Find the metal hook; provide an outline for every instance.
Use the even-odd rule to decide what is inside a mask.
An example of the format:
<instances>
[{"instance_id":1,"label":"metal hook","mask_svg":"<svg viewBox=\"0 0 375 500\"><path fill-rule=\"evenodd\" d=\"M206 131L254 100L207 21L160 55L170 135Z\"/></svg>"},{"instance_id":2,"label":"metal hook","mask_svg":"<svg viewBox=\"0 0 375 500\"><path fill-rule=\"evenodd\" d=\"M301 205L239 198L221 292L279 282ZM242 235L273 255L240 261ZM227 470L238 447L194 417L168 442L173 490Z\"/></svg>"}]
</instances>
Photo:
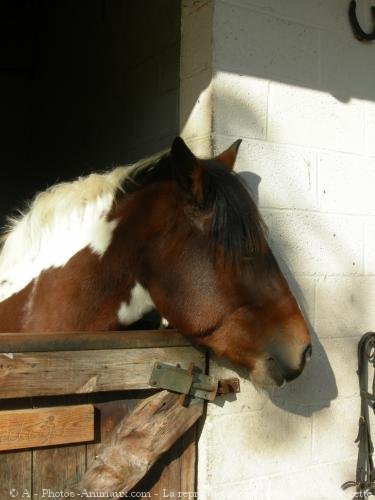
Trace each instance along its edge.
<instances>
[{"instance_id":1,"label":"metal hook","mask_svg":"<svg viewBox=\"0 0 375 500\"><path fill-rule=\"evenodd\" d=\"M372 33L365 33L362 29L358 21L356 13L356 0L351 0L349 7L349 18L352 29L355 37L360 41L368 41L375 40L375 26ZM372 6L371 9L372 18L375 24L375 6Z\"/></svg>"}]
</instances>

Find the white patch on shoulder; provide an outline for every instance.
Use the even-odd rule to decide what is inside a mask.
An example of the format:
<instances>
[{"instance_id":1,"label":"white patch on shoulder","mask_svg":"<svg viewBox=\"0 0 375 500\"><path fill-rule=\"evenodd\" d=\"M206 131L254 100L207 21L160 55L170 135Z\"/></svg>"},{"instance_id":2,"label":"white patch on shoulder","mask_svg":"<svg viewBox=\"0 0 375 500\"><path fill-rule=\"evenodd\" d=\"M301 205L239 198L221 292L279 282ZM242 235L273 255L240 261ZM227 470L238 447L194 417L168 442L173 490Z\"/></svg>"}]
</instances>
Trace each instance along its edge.
<instances>
[{"instance_id":1,"label":"white patch on shoulder","mask_svg":"<svg viewBox=\"0 0 375 500\"><path fill-rule=\"evenodd\" d=\"M101 257L103 256L110 244L112 240L112 234L118 223L118 220L108 221L102 218L93 225L93 230L91 236L90 247L95 253Z\"/></svg>"},{"instance_id":2,"label":"white patch on shoulder","mask_svg":"<svg viewBox=\"0 0 375 500\"><path fill-rule=\"evenodd\" d=\"M137 281L136 283L132 290L131 290L129 302L121 302L120 307L118 311L118 319L121 324L126 326L140 319L145 314L155 308L155 306L150 296L148 291L141 286Z\"/></svg>"},{"instance_id":3,"label":"white patch on shoulder","mask_svg":"<svg viewBox=\"0 0 375 500\"><path fill-rule=\"evenodd\" d=\"M160 328L164 328L165 329L169 327L170 325L169 321L166 318L162 317L160 323Z\"/></svg>"},{"instance_id":4,"label":"white patch on shoulder","mask_svg":"<svg viewBox=\"0 0 375 500\"><path fill-rule=\"evenodd\" d=\"M117 167L111 171L101 174L96 173L73 181L58 184L37 195L31 203L28 211L15 219L9 221L9 227L6 233L1 237L2 245L0 256L0 302L21 290L44 270L63 266L79 251L87 247L91 248L99 257L103 256L111 242L113 233L118 221L108 221L108 216L117 192L121 190L124 180L135 170L156 161L165 152L161 152L151 157L142 160L130 166Z\"/></svg>"}]
</instances>

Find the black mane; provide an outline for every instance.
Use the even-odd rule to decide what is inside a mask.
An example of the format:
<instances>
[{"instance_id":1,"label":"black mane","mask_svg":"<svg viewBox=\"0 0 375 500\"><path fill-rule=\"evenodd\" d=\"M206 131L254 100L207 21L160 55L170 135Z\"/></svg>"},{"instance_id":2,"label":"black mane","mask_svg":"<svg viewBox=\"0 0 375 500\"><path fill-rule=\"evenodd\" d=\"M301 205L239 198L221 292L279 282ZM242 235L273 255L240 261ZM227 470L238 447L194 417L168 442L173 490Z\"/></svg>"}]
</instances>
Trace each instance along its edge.
<instances>
[{"instance_id":1,"label":"black mane","mask_svg":"<svg viewBox=\"0 0 375 500\"><path fill-rule=\"evenodd\" d=\"M242 257L252 257L256 255L262 255L267 251L266 234L266 226L242 178L236 173L230 171L219 163L212 160L199 160L203 166L203 199L200 203L196 203L198 209L205 211L212 211L212 220L210 230L210 235L215 248L221 246L226 256L235 261ZM159 159L148 164L143 164L139 167L134 169L125 180L122 187L126 193L132 193L156 182L176 180L170 154L168 153Z\"/></svg>"}]
</instances>

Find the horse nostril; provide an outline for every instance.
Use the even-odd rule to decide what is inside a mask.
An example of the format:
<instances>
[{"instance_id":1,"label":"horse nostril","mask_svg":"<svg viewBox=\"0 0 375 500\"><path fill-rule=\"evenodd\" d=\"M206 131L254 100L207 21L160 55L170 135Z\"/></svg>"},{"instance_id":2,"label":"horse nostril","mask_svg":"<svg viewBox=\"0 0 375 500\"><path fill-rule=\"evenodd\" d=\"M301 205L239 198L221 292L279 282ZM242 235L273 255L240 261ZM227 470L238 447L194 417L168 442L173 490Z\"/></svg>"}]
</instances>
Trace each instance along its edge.
<instances>
[{"instance_id":1,"label":"horse nostril","mask_svg":"<svg viewBox=\"0 0 375 500\"><path fill-rule=\"evenodd\" d=\"M305 363L309 361L311 359L312 353L312 346L310 343L306 348L303 353L303 359Z\"/></svg>"}]
</instances>

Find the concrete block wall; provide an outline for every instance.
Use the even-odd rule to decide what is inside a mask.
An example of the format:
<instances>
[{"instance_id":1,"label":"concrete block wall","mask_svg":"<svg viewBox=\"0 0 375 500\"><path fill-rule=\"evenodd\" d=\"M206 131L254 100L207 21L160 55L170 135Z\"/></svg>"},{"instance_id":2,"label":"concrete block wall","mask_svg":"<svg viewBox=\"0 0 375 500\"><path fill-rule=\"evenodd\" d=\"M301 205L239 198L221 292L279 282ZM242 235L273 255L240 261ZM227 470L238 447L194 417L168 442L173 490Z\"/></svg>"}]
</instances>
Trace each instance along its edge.
<instances>
[{"instance_id":1,"label":"concrete block wall","mask_svg":"<svg viewBox=\"0 0 375 500\"><path fill-rule=\"evenodd\" d=\"M180 4L172 0L160 0L153 2L146 0L132 2L114 2L116 9L123 9L124 23L122 28L126 40L124 48L126 53L124 91L128 112L126 119L130 127L130 132L127 136L128 160L138 159L170 147L172 141L178 133L179 123L179 91L180 27Z\"/></svg>"},{"instance_id":2,"label":"concrete block wall","mask_svg":"<svg viewBox=\"0 0 375 500\"><path fill-rule=\"evenodd\" d=\"M193 149L196 155L210 156L213 150L212 137L212 109L213 99L212 92L213 66L212 62L213 52L212 38L214 2L203 0L182 0L181 5L181 35L180 58L180 102L179 107L180 111L179 120L181 134Z\"/></svg>"},{"instance_id":3,"label":"concrete block wall","mask_svg":"<svg viewBox=\"0 0 375 500\"><path fill-rule=\"evenodd\" d=\"M340 0L216 0L185 3L182 14L183 23L195 16L195 26L211 32L210 50L201 71L212 75L211 82L202 84L195 78L195 106L188 102L181 126L187 139L203 140L209 131L210 147L217 153L238 138L242 138L237 167L251 188L269 228L270 243L304 310L313 334L313 359L302 376L288 387L268 394L257 391L241 372L219 359L211 359L211 372L218 376L243 375L242 391L235 400L210 405L199 445L199 491L201 500L242 498L260 500L350 499L355 491L341 491L342 482L354 479L357 449L355 444L359 407L356 361L357 342L363 333L375 328L374 298L375 294L375 73L375 44L363 45L354 39L347 18L347 3ZM357 1L359 18L364 27L370 26L370 1ZM199 110L208 115L201 128L196 118Z\"/></svg>"}]
</instances>

